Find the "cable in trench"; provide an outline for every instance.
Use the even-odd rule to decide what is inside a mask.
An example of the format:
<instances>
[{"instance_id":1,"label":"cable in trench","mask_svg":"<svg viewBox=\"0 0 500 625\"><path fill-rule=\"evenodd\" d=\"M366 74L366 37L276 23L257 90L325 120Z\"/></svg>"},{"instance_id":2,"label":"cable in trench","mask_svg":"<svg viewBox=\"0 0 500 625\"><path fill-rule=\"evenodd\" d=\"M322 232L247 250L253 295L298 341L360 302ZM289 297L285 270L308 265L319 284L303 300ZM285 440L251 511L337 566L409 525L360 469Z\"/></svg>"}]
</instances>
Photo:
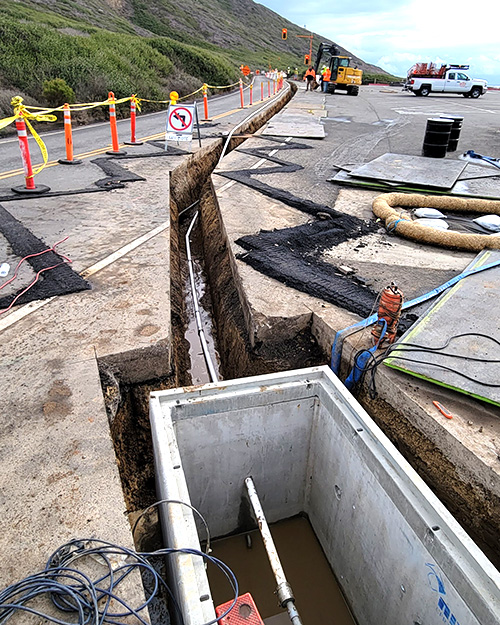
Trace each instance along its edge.
<instances>
[{"instance_id":1,"label":"cable in trench","mask_svg":"<svg viewBox=\"0 0 500 625\"><path fill-rule=\"evenodd\" d=\"M199 216L199 211L196 211L187 231L185 237L186 252L190 283L192 294L195 318L198 334L202 348L203 354L207 367L211 382L219 382L216 368L209 350L207 341L202 322L194 275L194 270L191 249L190 236L193 229Z\"/></svg>"}]
</instances>

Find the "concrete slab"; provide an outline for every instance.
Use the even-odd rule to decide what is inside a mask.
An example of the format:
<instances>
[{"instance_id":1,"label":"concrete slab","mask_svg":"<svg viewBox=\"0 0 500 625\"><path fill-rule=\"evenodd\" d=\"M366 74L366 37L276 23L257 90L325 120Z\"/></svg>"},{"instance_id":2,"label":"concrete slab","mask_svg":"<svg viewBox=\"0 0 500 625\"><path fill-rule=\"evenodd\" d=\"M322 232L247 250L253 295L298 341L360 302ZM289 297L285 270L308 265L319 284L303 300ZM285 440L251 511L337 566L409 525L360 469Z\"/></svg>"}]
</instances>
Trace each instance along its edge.
<instances>
[{"instance_id":1,"label":"concrete slab","mask_svg":"<svg viewBox=\"0 0 500 625\"><path fill-rule=\"evenodd\" d=\"M286 110L273 117L268 123L261 134L264 136L270 135L275 136L286 136L313 138L324 138L325 132L320 120L323 115L323 111L318 112L311 108L296 108L291 110Z\"/></svg>"}]
</instances>

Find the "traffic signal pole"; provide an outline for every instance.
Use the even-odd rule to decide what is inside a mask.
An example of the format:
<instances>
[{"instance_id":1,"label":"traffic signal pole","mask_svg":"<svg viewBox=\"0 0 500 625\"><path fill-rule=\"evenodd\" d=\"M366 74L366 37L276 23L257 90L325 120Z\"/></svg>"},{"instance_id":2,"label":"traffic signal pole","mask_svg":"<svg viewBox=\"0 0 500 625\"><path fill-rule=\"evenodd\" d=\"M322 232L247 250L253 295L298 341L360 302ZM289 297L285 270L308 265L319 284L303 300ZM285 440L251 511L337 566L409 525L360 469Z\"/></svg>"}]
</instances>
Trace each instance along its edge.
<instances>
[{"instance_id":1,"label":"traffic signal pole","mask_svg":"<svg viewBox=\"0 0 500 625\"><path fill-rule=\"evenodd\" d=\"M312 48L313 38L313 34L309 34L311 35L296 35L297 37L302 38L308 38L309 40L309 63L312 63Z\"/></svg>"}]
</instances>

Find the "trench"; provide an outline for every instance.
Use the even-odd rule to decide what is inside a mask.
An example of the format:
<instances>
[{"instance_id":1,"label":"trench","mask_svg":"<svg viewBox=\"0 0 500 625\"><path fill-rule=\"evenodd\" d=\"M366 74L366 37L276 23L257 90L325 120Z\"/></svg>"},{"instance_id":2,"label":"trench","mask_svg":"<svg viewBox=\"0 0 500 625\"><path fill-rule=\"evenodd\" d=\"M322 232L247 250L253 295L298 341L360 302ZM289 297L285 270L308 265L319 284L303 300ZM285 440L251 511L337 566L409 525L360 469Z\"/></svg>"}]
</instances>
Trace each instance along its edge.
<instances>
[{"instance_id":1,"label":"trench","mask_svg":"<svg viewBox=\"0 0 500 625\"><path fill-rule=\"evenodd\" d=\"M101 381L128 515L131 527L144 510L157 500L155 484L154 461L149 420L149 396L152 391L206 383L209 379L194 318L184 239L187 229L196 210L200 210L200 218L190 237L195 279L201 314L210 349L221 379L237 378L323 364L327 358L319 347L309 327L283 340L278 337L267 342L258 342L248 335L245 315L230 260L222 222L209 177L218 162L222 148L220 143L193 154L171 173L170 215L171 219L170 276L172 342L172 371L168 377L135 384L123 383L112 370L100 363ZM161 548L163 544L157 513L154 509L138 522L134 538L137 549L147 551ZM241 129L241 134L251 135L284 105L286 100L275 105ZM150 609L153 623L169 623L167 601L163 598ZM229 150L236 148L245 139L236 137L231 140ZM148 589L148 580L143 578L144 586Z\"/></svg>"},{"instance_id":2,"label":"trench","mask_svg":"<svg viewBox=\"0 0 500 625\"><path fill-rule=\"evenodd\" d=\"M171 247L170 252L171 276L172 374L166 378L139 384L123 384L107 371L101 371L103 387L128 515L132 523L139 513L157 500L155 485L154 464L149 418L149 393L154 391L209 382L194 323L189 292L184 236L195 210L200 210L200 218L191 238L197 286L199 290L203 321L208 330L209 344L218 366L218 373L224 380L325 364L329 356L321 351L309 327L291 335L270 337L265 342L252 335L250 317L229 249L227 239L210 176L217 163L222 147L217 144L207 149L202 149L171 173ZM138 548L147 550L161 547L162 543L156 512L152 511L139 525L134 539ZM479 511L479 500L458 517L479 545L484 548L484 529L469 527L471 510ZM381 417L378 422L394 442L405 440L406 433L391 431L391 426ZM241 132L249 135L277 111L275 106L267 116L249 123ZM422 469L410 448L399 445L416 469ZM245 139L233 138L229 149L235 149ZM371 414L379 412L376 407L361 399ZM160 605L158 621L168 622ZM485 550L490 558L498 563L490 548ZM179 215L193 203L199 204Z\"/></svg>"}]
</instances>

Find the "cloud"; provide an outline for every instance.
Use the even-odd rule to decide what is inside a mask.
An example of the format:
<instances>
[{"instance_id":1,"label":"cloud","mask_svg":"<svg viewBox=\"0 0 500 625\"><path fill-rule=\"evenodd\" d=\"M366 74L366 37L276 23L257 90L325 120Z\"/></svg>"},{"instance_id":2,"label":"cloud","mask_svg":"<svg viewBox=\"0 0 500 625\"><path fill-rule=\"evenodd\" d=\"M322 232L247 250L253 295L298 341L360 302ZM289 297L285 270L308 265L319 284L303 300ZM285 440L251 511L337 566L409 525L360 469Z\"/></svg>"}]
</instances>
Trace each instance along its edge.
<instances>
[{"instance_id":1,"label":"cloud","mask_svg":"<svg viewBox=\"0 0 500 625\"><path fill-rule=\"evenodd\" d=\"M297 0L261 0L261 3L294 22L333 40L367 62L381 66L399 76L404 76L411 65L419 61L441 61L449 63L467 63L471 65L470 73L476 77L492 78L500 84L500 55L498 51L498 24L496 18L498 11L498 0L483 0L465 15L454 0L394 0L361 0L346 7L339 3L301 2Z\"/></svg>"}]
</instances>

